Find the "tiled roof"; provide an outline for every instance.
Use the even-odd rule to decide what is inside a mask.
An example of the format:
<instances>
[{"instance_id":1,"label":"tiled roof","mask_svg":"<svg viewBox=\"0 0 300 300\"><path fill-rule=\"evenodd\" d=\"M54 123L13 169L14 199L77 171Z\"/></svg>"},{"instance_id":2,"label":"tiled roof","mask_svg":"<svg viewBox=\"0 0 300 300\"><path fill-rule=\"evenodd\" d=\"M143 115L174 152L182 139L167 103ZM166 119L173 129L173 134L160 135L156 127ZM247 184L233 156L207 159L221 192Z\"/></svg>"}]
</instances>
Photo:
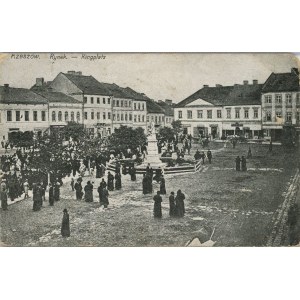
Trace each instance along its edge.
<instances>
[{"instance_id":1,"label":"tiled roof","mask_svg":"<svg viewBox=\"0 0 300 300\"><path fill-rule=\"evenodd\" d=\"M105 88L111 92L114 97L119 98L132 99L131 95L126 90L126 89L121 87L114 83L113 84L107 83L100 83L103 84Z\"/></svg>"},{"instance_id":2,"label":"tiled roof","mask_svg":"<svg viewBox=\"0 0 300 300\"><path fill-rule=\"evenodd\" d=\"M47 100L45 98L38 94L28 89L22 88L16 88L0 86L0 103L11 104L30 104L34 105L35 104L47 104Z\"/></svg>"},{"instance_id":3,"label":"tiled roof","mask_svg":"<svg viewBox=\"0 0 300 300\"><path fill-rule=\"evenodd\" d=\"M62 74L75 84L78 88L86 94L95 95L104 95L111 96L112 94L105 86L98 81L92 76L87 76L75 74L63 73Z\"/></svg>"},{"instance_id":4,"label":"tiled roof","mask_svg":"<svg viewBox=\"0 0 300 300\"><path fill-rule=\"evenodd\" d=\"M49 103L70 103L79 104L82 102L78 100L63 93L54 91L49 91L49 90L47 91L37 91L35 92L46 98Z\"/></svg>"},{"instance_id":5,"label":"tiled roof","mask_svg":"<svg viewBox=\"0 0 300 300\"><path fill-rule=\"evenodd\" d=\"M144 94L140 93L139 93L132 89L128 87L126 87L125 90L132 98L133 99L138 100L142 100L146 101L151 99Z\"/></svg>"},{"instance_id":6,"label":"tiled roof","mask_svg":"<svg viewBox=\"0 0 300 300\"><path fill-rule=\"evenodd\" d=\"M159 102L157 103L164 111L166 116L174 116L174 110L173 106L166 104L168 103L163 102Z\"/></svg>"},{"instance_id":7,"label":"tiled roof","mask_svg":"<svg viewBox=\"0 0 300 300\"><path fill-rule=\"evenodd\" d=\"M155 102L154 101L149 99L146 103L147 107L147 113L158 113L163 114L165 113L163 108L161 107Z\"/></svg>"},{"instance_id":8,"label":"tiled roof","mask_svg":"<svg viewBox=\"0 0 300 300\"><path fill-rule=\"evenodd\" d=\"M261 102L260 98L262 86L261 84L251 84L241 85L237 84L233 86L208 87L204 87L185 99L178 103L175 107L184 107L189 104L191 104L198 99L202 99L216 106L227 105L231 106L234 105L259 105Z\"/></svg>"},{"instance_id":9,"label":"tiled roof","mask_svg":"<svg viewBox=\"0 0 300 300\"><path fill-rule=\"evenodd\" d=\"M262 91L263 93L272 92L283 92L298 91L299 89L299 75L297 75L295 71L290 73L272 73L267 80L263 86Z\"/></svg>"}]
</instances>

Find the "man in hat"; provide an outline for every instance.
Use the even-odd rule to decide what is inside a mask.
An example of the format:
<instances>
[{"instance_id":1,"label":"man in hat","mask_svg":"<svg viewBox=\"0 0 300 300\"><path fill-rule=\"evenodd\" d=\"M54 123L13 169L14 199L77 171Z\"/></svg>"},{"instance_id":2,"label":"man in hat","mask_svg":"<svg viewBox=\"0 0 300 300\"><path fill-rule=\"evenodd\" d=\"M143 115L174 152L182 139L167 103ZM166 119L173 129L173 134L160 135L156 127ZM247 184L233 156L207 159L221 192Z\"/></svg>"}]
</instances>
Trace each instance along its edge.
<instances>
[{"instance_id":1,"label":"man in hat","mask_svg":"<svg viewBox=\"0 0 300 300\"><path fill-rule=\"evenodd\" d=\"M2 210L7 210L8 205L7 202L7 190L6 179L2 179L0 186L0 197Z\"/></svg>"},{"instance_id":2,"label":"man in hat","mask_svg":"<svg viewBox=\"0 0 300 300\"><path fill-rule=\"evenodd\" d=\"M70 230L69 219L69 215L67 209L64 209L63 212L63 216L61 229L61 233L62 237L69 237L70 235Z\"/></svg>"},{"instance_id":3,"label":"man in hat","mask_svg":"<svg viewBox=\"0 0 300 300\"><path fill-rule=\"evenodd\" d=\"M161 207L162 197L161 198L160 193L158 190L157 193L153 198L154 202L154 218L162 218L162 211Z\"/></svg>"}]
</instances>

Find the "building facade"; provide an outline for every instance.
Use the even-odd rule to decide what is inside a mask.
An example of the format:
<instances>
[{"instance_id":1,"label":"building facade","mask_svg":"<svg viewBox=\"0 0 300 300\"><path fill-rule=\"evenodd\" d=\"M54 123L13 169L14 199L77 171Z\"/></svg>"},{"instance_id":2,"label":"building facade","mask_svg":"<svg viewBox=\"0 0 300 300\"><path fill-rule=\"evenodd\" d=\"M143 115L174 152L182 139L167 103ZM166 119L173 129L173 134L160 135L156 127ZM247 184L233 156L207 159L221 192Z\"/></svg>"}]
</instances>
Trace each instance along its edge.
<instances>
[{"instance_id":1,"label":"building facade","mask_svg":"<svg viewBox=\"0 0 300 300\"><path fill-rule=\"evenodd\" d=\"M272 73L264 84L261 97L262 111L262 124L264 136L267 139L271 139L274 141L279 141L281 140L284 128L290 127L294 128L298 133L300 130L300 100L299 77L299 69L293 68L290 73Z\"/></svg>"},{"instance_id":2,"label":"building facade","mask_svg":"<svg viewBox=\"0 0 300 300\"><path fill-rule=\"evenodd\" d=\"M48 106L47 100L42 96L28 89L10 87L7 83L3 86L0 86L0 132L1 142L5 142L9 139L9 135L13 132L21 131L20 132L32 131L38 134L48 129L49 125Z\"/></svg>"}]
</instances>

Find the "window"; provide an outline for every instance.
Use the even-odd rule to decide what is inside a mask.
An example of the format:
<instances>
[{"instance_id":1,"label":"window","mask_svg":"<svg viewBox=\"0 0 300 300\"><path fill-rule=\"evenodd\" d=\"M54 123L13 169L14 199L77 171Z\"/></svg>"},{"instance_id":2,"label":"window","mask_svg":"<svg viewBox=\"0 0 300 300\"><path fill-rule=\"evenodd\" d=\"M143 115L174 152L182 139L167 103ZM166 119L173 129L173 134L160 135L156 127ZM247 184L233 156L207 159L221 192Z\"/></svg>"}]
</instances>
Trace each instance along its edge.
<instances>
[{"instance_id":1,"label":"window","mask_svg":"<svg viewBox=\"0 0 300 300\"><path fill-rule=\"evenodd\" d=\"M235 118L238 119L240 118L240 109L236 109L235 112Z\"/></svg>"},{"instance_id":2,"label":"window","mask_svg":"<svg viewBox=\"0 0 300 300\"><path fill-rule=\"evenodd\" d=\"M107 104L110 104L110 98L107 99ZM103 102L105 105L105 99L104 97L104 102Z\"/></svg>"},{"instance_id":3,"label":"window","mask_svg":"<svg viewBox=\"0 0 300 300\"><path fill-rule=\"evenodd\" d=\"M266 112L266 121L271 121L272 119L272 117L271 112L267 111L269 112Z\"/></svg>"},{"instance_id":4,"label":"window","mask_svg":"<svg viewBox=\"0 0 300 300\"><path fill-rule=\"evenodd\" d=\"M16 111L16 121L20 121L20 111Z\"/></svg>"},{"instance_id":5,"label":"window","mask_svg":"<svg viewBox=\"0 0 300 300\"><path fill-rule=\"evenodd\" d=\"M123 103L124 104L122 100L120 101L121 107L123 107Z\"/></svg>"},{"instance_id":6,"label":"window","mask_svg":"<svg viewBox=\"0 0 300 300\"><path fill-rule=\"evenodd\" d=\"M35 121L36 123L37 119L37 112L35 109L33 112L33 121Z\"/></svg>"},{"instance_id":7,"label":"window","mask_svg":"<svg viewBox=\"0 0 300 300\"><path fill-rule=\"evenodd\" d=\"M227 119L231 119L231 108L228 108L226 109Z\"/></svg>"},{"instance_id":8,"label":"window","mask_svg":"<svg viewBox=\"0 0 300 300\"><path fill-rule=\"evenodd\" d=\"M121 117L121 121L124 121L124 116L122 112Z\"/></svg>"},{"instance_id":9,"label":"window","mask_svg":"<svg viewBox=\"0 0 300 300\"><path fill-rule=\"evenodd\" d=\"M131 101L129 101L128 104L129 107L131 107Z\"/></svg>"},{"instance_id":10,"label":"window","mask_svg":"<svg viewBox=\"0 0 300 300\"><path fill-rule=\"evenodd\" d=\"M155 117L155 123L157 124L158 123L158 119L156 115Z\"/></svg>"},{"instance_id":11,"label":"window","mask_svg":"<svg viewBox=\"0 0 300 300\"><path fill-rule=\"evenodd\" d=\"M110 119L111 119L111 113L109 111L107 114L107 118ZM105 111L103 114L104 117L105 113Z\"/></svg>"},{"instance_id":12,"label":"window","mask_svg":"<svg viewBox=\"0 0 300 300\"><path fill-rule=\"evenodd\" d=\"M265 97L264 95L265 103L272 103L272 95L265 95Z\"/></svg>"},{"instance_id":13,"label":"window","mask_svg":"<svg viewBox=\"0 0 300 300\"><path fill-rule=\"evenodd\" d=\"M88 118L88 113L86 112L84 112L84 117L86 121Z\"/></svg>"},{"instance_id":14,"label":"window","mask_svg":"<svg viewBox=\"0 0 300 300\"><path fill-rule=\"evenodd\" d=\"M178 111L178 118L181 119L182 119L182 111Z\"/></svg>"},{"instance_id":15,"label":"window","mask_svg":"<svg viewBox=\"0 0 300 300\"><path fill-rule=\"evenodd\" d=\"M115 108L116 104L116 101L114 99L113 101L113 105Z\"/></svg>"},{"instance_id":16,"label":"window","mask_svg":"<svg viewBox=\"0 0 300 300\"><path fill-rule=\"evenodd\" d=\"M217 110L217 118L222 118L222 111L221 110Z\"/></svg>"},{"instance_id":17,"label":"window","mask_svg":"<svg viewBox=\"0 0 300 300\"><path fill-rule=\"evenodd\" d=\"M189 110L187 112L187 117L188 119L192 119L192 112L193 111Z\"/></svg>"},{"instance_id":18,"label":"window","mask_svg":"<svg viewBox=\"0 0 300 300\"><path fill-rule=\"evenodd\" d=\"M65 113L65 121L68 122L69 120L69 116L67 110Z\"/></svg>"},{"instance_id":19,"label":"window","mask_svg":"<svg viewBox=\"0 0 300 300\"><path fill-rule=\"evenodd\" d=\"M106 104L106 98L103 98L103 104ZM109 101L109 98L108 99ZM109 104L109 103L108 102L108 104Z\"/></svg>"},{"instance_id":20,"label":"window","mask_svg":"<svg viewBox=\"0 0 300 300\"><path fill-rule=\"evenodd\" d=\"M275 97L276 101L277 104L281 104L282 102L282 95L281 94L277 94Z\"/></svg>"},{"instance_id":21,"label":"window","mask_svg":"<svg viewBox=\"0 0 300 300\"><path fill-rule=\"evenodd\" d=\"M117 121L120 121L120 116L121 115L117 114Z\"/></svg>"},{"instance_id":22,"label":"window","mask_svg":"<svg viewBox=\"0 0 300 300\"><path fill-rule=\"evenodd\" d=\"M141 119L139 114L138 117L138 122L141 122Z\"/></svg>"},{"instance_id":23,"label":"window","mask_svg":"<svg viewBox=\"0 0 300 300\"><path fill-rule=\"evenodd\" d=\"M12 111L8 110L10 111L7 111L7 121L12 121Z\"/></svg>"},{"instance_id":24,"label":"window","mask_svg":"<svg viewBox=\"0 0 300 300\"><path fill-rule=\"evenodd\" d=\"M114 113L113 116L113 121L115 121L116 117Z\"/></svg>"},{"instance_id":25,"label":"window","mask_svg":"<svg viewBox=\"0 0 300 300\"><path fill-rule=\"evenodd\" d=\"M144 104L143 102L141 107L143 107L140 109L144 110Z\"/></svg>"},{"instance_id":26,"label":"window","mask_svg":"<svg viewBox=\"0 0 300 300\"><path fill-rule=\"evenodd\" d=\"M212 110L207 110L207 119L212 119Z\"/></svg>"},{"instance_id":27,"label":"window","mask_svg":"<svg viewBox=\"0 0 300 300\"><path fill-rule=\"evenodd\" d=\"M136 110L136 103L134 103L134 110Z\"/></svg>"},{"instance_id":28,"label":"window","mask_svg":"<svg viewBox=\"0 0 300 300\"><path fill-rule=\"evenodd\" d=\"M119 100L116 100L116 106L119 107Z\"/></svg>"},{"instance_id":29,"label":"window","mask_svg":"<svg viewBox=\"0 0 300 300\"><path fill-rule=\"evenodd\" d=\"M44 111L41 112L41 117L42 121L46 121L46 112Z\"/></svg>"},{"instance_id":30,"label":"window","mask_svg":"<svg viewBox=\"0 0 300 300\"><path fill-rule=\"evenodd\" d=\"M280 112L276 112L276 116L277 118L281 118L282 117L282 113Z\"/></svg>"},{"instance_id":31,"label":"window","mask_svg":"<svg viewBox=\"0 0 300 300\"><path fill-rule=\"evenodd\" d=\"M97 120L100 120L100 112L97 112Z\"/></svg>"},{"instance_id":32,"label":"window","mask_svg":"<svg viewBox=\"0 0 300 300\"><path fill-rule=\"evenodd\" d=\"M30 121L29 111L25 111L25 121Z\"/></svg>"},{"instance_id":33,"label":"window","mask_svg":"<svg viewBox=\"0 0 300 300\"><path fill-rule=\"evenodd\" d=\"M94 112L91 112L91 118L93 121L94 117Z\"/></svg>"},{"instance_id":34,"label":"window","mask_svg":"<svg viewBox=\"0 0 300 300\"><path fill-rule=\"evenodd\" d=\"M60 110L58 113L58 121L61 122L62 120L62 113Z\"/></svg>"},{"instance_id":35,"label":"window","mask_svg":"<svg viewBox=\"0 0 300 300\"><path fill-rule=\"evenodd\" d=\"M137 122L137 117L138 116L134 115L134 122Z\"/></svg>"},{"instance_id":36,"label":"window","mask_svg":"<svg viewBox=\"0 0 300 300\"><path fill-rule=\"evenodd\" d=\"M74 112L72 110L71 115L71 121L74 121Z\"/></svg>"},{"instance_id":37,"label":"window","mask_svg":"<svg viewBox=\"0 0 300 300\"><path fill-rule=\"evenodd\" d=\"M145 122L145 117L146 116L142 115L142 122Z\"/></svg>"},{"instance_id":38,"label":"window","mask_svg":"<svg viewBox=\"0 0 300 300\"><path fill-rule=\"evenodd\" d=\"M127 101L125 100L124 102L124 106L127 107L128 105Z\"/></svg>"},{"instance_id":39,"label":"window","mask_svg":"<svg viewBox=\"0 0 300 300\"><path fill-rule=\"evenodd\" d=\"M89 99L91 100L91 104L94 104L94 98L92 97Z\"/></svg>"},{"instance_id":40,"label":"window","mask_svg":"<svg viewBox=\"0 0 300 300\"><path fill-rule=\"evenodd\" d=\"M161 123L161 116L159 116L159 123Z\"/></svg>"},{"instance_id":41,"label":"window","mask_svg":"<svg viewBox=\"0 0 300 300\"><path fill-rule=\"evenodd\" d=\"M129 117L129 121L132 121L132 114L130 112Z\"/></svg>"},{"instance_id":42,"label":"window","mask_svg":"<svg viewBox=\"0 0 300 300\"><path fill-rule=\"evenodd\" d=\"M154 121L154 116L151 116L151 119L153 123Z\"/></svg>"},{"instance_id":43,"label":"window","mask_svg":"<svg viewBox=\"0 0 300 300\"><path fill-rule=\"evenodd\" d=\"M84 103L87 103L87 97L84 97Z\"/></svg>"},{"instance_id":44,"label":"window","mask_svg":"<svg viewBox=\"0 0 300 300\"><path fill-rule=\"evenodd\" d=\"M286 103L288 104L292 104L292 95L290 94L286 94Z\"/></svg>"},{"instance_id":45,"label":"window","mask_svg":"<svg viewBox=\"0 0 300 300\"><path fill-rule=\"evenodd\" d=\"M52 113L52 121L56 121L56 114L54 110ZM26 115L26 114L25 113L25 115Z\"/></svg>"},{"instance_id":46,"label":"window","mask_svg":"<svg viewBox=\"0 0 300 300\"><path fill-rule=\"evenodd\" d=\"M125 112L125 121L129 120L128 119L128 116Z\"/></svg>"},{"instance_id":47,"label":"window","mask_svg":"<svg viewBox=\"0 0 300 300\"><path fill-rule=\"evenodd\" d=\"M198 110L197 113L197 118L202 119L203 117L203 111L202 110Z\"/></svg>"},{"instance_id":48,"label":"window","mask_svg":"<svg viewBox=\"0 0 300 300\"><path fill-rule=\"evenodd\" d=\"M287 122L288 121L292 121L292 113L291 112L287 112L286 117Z\"/></svg>"},{"instance_id":49,"label":"window","mask_svg":"<svg viewBox=\"0 0 300 300\"><path fill-rule=\"evenodd\" d=\"M106 120L106 114L107 113L103 112L103 120ZM110 119L110 113L108 113L108 119ZM98 114L100 115L100 113ZM100 120L100 116L99 117Z\"/></svg>"},{"instance_id":50,"label":"window","mask_svg":"<svg viewBox=\"0 0 300 300\"><path fill-rule=\"evenodd\" d=\"M244 109L244 117L245 119L249 119L249 109Z\"/></svg>"},{"instance_id":51,"label":"window","mask_svg":"<svg viewBox=\"0 0 300 300\"><path fill-rule=\"evenodd\" d=\"M140 103L138 103L138 110L140 110L141 106L140 108Z\"/></svg>"},{"instance_id":52,"label":"window","mask_svg":"<svg viewBox=\"0 0 300 300\"><path fill-rule=\"evenodd\" d=\"M148 115L147 117L147 122L151 121L150 120L150 117Z\"/></svg>"},{"instance_id":53,"label":"window","mask_svg":"<svg viewBox=\"0 0 300 300\"><path fill-rule=\"evenodd\" d=\"M253 109L254 113L254 119L257 119L258 117L258 108L255 108Z\"/></svg>"},{"instance_id":54,"label":"window","mask_svg":"<svg viewBox=\"0 0 300 300\"><path fill-rule=\"evenodd\" d=\"M77 112L76 118L78 123L80 120L80 112Z\"/></svg>"},{"instance_id":55,"label":"window","mask_svg":"<svg viewBox=\"0 0 300 300\"><path fill-rule=\"evenodd\" d=\"M101 98L97 97L97 104L100 104L100 99Z\"/></svg>"}]
</instances>

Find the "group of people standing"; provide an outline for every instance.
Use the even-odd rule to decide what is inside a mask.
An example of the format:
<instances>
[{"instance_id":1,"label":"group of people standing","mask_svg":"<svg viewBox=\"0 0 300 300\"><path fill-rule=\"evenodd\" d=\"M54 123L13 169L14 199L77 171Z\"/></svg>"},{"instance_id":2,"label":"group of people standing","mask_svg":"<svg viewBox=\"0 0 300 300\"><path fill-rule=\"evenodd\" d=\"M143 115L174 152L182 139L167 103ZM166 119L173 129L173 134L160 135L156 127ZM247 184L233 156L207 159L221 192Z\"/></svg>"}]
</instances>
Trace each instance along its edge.
<instances>
[{"instance_id":1,"label":"group of people standing","mask_svg":"<svg viewBox=\"0 0 300 300\"><path fill-rule=\"evenodd\" d=\"M247 162L245 156L242 156L240 159L240 156L237 156L235 160L236 167L236 171L247 171Z\"/></svg>"},{"instance_id":2,"label":"group of people standing","mask_svg":"<svg viewBox=\"0 0 300 300\"><path fill-rule=\"evenodd\" d=\"M210 165L212 161L212 153L210 149L209 148L206 155L205 155L204 151L201 152L197 149L195 154L194 157L196 161L202 160L202 163L205 164L205 159L207 156L207 158L209 162Z\"/></svg>"}]
</instances>

